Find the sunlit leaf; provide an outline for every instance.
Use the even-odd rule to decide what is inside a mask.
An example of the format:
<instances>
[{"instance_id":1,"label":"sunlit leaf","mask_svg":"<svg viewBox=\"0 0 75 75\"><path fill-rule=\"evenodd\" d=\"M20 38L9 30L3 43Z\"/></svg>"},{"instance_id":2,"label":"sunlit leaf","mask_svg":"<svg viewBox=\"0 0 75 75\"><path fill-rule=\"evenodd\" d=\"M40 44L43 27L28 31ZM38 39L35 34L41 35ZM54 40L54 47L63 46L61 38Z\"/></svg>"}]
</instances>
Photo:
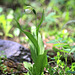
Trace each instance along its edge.
<instances>
[{"instance_id":1,"label":"sunlit leaf","mask_svg":"<svg viewBox=\"0 0 75 75\"><path fill-rule=\"evenodd\" d=\"M65 45L66 44L62 44L59 43L52 45L56 47L61 47Z\"/></svg>"},{"instance_id":2,"label":"sunlit leaf","mask_svg":"<svg viewBox=\"0 0 75 75\"><path fill-rule=\"evenodd\" d=\"M20 33L20 29L19 28L15 28L13 33L14 33L15 36L19 36Z\"/></svg>"},{"instance_id":3,"label":"sunlit leaf","mask_svg":"<svg viewBox=\"0 0 75 75\"><path fill-rule=\"evenodd\" d=\"M25 68L29 70L30 67L31 69L32 65L32 64L27 62L23 62Z\"/></svg>"}]
</instances>

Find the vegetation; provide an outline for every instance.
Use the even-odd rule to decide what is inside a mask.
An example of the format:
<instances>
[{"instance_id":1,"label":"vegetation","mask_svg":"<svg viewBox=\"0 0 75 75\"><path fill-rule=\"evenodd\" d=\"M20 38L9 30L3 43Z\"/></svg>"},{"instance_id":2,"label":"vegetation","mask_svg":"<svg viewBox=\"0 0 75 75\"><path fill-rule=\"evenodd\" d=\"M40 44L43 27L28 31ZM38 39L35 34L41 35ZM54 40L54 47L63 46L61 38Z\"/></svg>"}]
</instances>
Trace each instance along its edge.
<instances>
[{"instance_id":1,"label":"vegetation","mask_svg":"<svg viewBox=\"0 0 75 75\"><path fill-rule=\"evenodd\" d=\"M11 8L7 8L5 12L3 7L0 7L0 37L6 39L6 40L10 38L9 37L13 40L14 40L13 37L19 39L19 43L27 43L30 45L31 57L33 62L31 63L29 63L25 61L23 62L24 66L28 71L27 73L22 73L25 75L74 75L75 73L75 38L75 32L74 34L75 28L74 29L75 21L75 12L74 14L75 6L74 8L75 1L73 0L49 0L51 1L45 0L34 0L36 1L28 0L22 0L24 1L18 0L17 2L12 0L8 1L7 6L5 0L1 1L3 3L8 7L12 2L13 4ZM9 72L6 72L7 69L5 65L4 66L1 60L1 58L2 56L0 56L0 62L1 66L0 67L3 69L1 69L4 74L6 74ZM14 7L15 4L15 9ZM48 47L49 45L49 49Z\"/></svg>"}]
</instances>

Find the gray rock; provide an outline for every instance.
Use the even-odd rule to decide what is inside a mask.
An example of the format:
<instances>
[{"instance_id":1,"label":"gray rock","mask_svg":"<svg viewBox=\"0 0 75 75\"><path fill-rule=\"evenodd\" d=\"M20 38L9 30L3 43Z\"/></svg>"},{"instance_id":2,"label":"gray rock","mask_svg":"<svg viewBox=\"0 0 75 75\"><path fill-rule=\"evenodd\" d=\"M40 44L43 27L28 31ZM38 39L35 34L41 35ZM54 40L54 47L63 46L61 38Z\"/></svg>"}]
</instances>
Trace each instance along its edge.
<instances>
[{"instance_id":1,"label":"gray rock","mask_svg":"<svg viewBox=\"0 0 75 75\"><path fill-rule=\"evenodd\" d=\"M2 55L6 55L7 58L15 61L16 62L23 62L24 61L31 62L31 54L29 50L21 45L21 44L11 41L7 40L1 40L0 38L0 57Z\"/></svg>"}]
</instances>

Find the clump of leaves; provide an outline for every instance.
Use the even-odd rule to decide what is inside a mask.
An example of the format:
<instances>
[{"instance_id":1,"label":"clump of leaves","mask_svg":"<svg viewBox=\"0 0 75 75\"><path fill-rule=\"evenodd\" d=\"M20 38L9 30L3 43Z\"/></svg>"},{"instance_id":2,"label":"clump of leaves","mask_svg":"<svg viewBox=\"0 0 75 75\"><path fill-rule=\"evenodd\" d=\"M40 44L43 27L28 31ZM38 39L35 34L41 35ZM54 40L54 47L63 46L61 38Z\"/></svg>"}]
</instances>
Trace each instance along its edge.
<instances>
[{"instance_id":1,"label":"clump of leaves","mask_svg":"<svg viewBox=\"0 0 75 75\"><path fill-rule=\"evenodd\" d=\"M27 73L28 75L43 75L43 72L44 72L44 67L46 67L46 64L47 64L47 57L46 54L47 54L47 51L44 50L44 44L43 44L43 41L42 41L40 33L39 33L39 29L43 21L44 18L44 10L43 11L41 19L39 25L36 25L35 28L33 26L31 31L32 33L23 30L20 25L16 19L17 24L19 29L20 29L20 31L22 31L23 33L26 34L26 36L30 39L31 42L30 42L30 50L31 50L32 61L33 60L34 64L31 64L24 62L24 65L30 71ZM31 7L30 6L26 7L26 11L28 9L28 12L29 10L32 10L36 18L37 17L36 11ZM37 19L36 19L37 20ZM37 22L37 21L36 21ZM37 24L37 23L36 24Z\"/></svg>"},{"instance_id":2,"label":"clump of leaves","mask_svg":"<svg viewBox=\"0 0 75 75\"><path fill-rule=\"evenodd\" d=\"M13 35L9 33L12 27L11 23L13 18L13 11L11 10L6 18L5 14L1 14L0 17L0 24L2 29L4 33L4 36L7 37L13 37Z\"/></svg>"}]
</instances>

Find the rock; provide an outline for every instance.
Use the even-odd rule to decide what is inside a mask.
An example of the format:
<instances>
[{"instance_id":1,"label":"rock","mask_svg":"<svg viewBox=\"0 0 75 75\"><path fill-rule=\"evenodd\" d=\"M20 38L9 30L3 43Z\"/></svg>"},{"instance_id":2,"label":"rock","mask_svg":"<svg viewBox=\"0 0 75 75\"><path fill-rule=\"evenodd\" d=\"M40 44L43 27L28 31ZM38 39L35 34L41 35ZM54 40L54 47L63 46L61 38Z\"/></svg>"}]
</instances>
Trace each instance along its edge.
<instances>
[{"instance_id":1,"label":"rock","mask_svg":"<svg viewBox=\"0 0 75 75\"><path fill-rule=\"evenodd\" d=\"M24 47L20 44L12 41L6 40L1 40L0 38L0 57L2 55L6 55L7 58L12 60L16 62L23 62L24 61L31 62L31 54L29 50L30 49L28 49Z\"/></svg>"}]
</instances>

